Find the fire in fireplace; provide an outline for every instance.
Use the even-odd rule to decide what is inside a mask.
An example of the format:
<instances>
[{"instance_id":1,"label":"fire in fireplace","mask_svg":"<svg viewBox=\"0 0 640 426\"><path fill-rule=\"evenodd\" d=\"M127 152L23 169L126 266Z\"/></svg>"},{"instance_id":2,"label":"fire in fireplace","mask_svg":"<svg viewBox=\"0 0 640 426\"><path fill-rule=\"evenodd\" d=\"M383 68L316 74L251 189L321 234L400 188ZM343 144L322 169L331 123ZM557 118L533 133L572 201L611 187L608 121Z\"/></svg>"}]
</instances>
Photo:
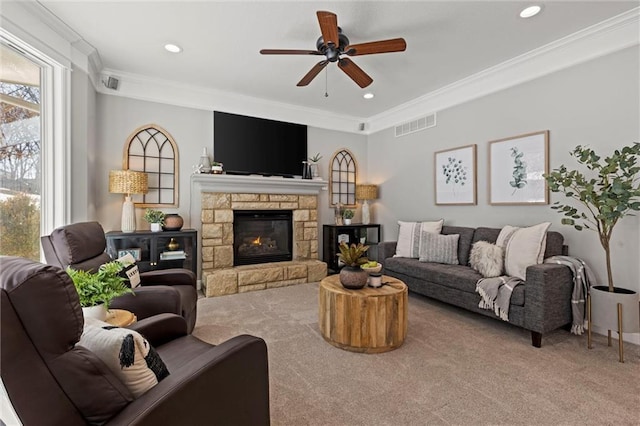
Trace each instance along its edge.
<instances>
[{"instance_id":1,"label":"fire in fireplace","mask_svg":"<svg viewBox=\"0 0 640 426\"><path fill-rule=\"evenodd\" d=\"M292 211L288 210L234 210L234 266L241 265L271 262L292 260Z\"/></svg>"}]
</instances>

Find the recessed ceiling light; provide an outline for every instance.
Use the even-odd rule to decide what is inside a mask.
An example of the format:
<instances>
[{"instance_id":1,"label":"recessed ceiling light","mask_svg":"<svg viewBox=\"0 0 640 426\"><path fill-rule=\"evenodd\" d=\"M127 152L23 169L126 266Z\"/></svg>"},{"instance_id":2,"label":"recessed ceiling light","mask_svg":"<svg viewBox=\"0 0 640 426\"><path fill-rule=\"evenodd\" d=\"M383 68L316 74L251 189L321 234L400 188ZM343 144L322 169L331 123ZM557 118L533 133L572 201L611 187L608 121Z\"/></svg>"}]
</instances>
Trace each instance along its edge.
<instances>
[{"instance_id":1,"label":"recessed ceiling light","mask_svg":"<svg viewBox=\"0 0 640 426\"><path fill-rule=\"evenodd\" d=\"M523 9L520 13L520 17L523 18L529 18L534 16L538 14L541 10L541 6L537 5L533 5Z\"/></svg>"},{"instance_id":2,"label":"recessed ceiling light","mask_svg":"<svg viewBox=\"0 0 640 426\"><path fill-rule=\"evenodd\" d=\"M165 50L172 53L180 53L182 50L182 48L177 45L169 43L164 46Z\"/></svg>"},{"instance_id":3,"label":"recessed ceiling light","mask_svg":"<svg viewBox=\"0 0 640 426\"><path fill-rule=\"evenodd\" d=\"M363 95L364 99L370 99L374 98L374 94L369 92L370 93L366 93Z\"/></svg>"}]
</instances>

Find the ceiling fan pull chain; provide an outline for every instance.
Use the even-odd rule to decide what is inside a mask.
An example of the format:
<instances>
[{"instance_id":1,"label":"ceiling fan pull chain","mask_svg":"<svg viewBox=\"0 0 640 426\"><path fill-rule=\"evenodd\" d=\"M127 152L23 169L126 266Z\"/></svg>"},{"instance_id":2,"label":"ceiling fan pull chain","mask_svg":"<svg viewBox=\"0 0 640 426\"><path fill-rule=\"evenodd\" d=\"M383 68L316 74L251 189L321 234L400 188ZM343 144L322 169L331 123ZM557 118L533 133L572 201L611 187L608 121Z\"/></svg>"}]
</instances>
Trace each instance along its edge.
<instances>
[{"instance_id":1,"label":"ceiling fan pull chain","mask_svg":"<svg viewBox=\"0 0 640 426\"><path fill-rule=\"evenodd\" d=\"M328 91L328 68L325 68L325 97L327 97L329 96Z\"/></svg>"}]
</instances>

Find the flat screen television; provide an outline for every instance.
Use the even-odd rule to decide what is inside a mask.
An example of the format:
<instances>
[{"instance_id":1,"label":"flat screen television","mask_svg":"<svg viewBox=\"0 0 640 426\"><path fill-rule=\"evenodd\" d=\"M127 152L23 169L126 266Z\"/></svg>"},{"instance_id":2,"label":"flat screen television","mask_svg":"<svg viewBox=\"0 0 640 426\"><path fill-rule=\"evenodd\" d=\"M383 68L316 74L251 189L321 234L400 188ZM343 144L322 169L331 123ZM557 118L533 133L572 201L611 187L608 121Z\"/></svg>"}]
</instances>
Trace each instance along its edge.
<instances>
[{"instance_id":1,"label":"flat screen television","mask_svg":"<svg viewBox=\"0 0 640 426\"><path fill-rule=\"evenodd\" d=\"M214 111L214 160L223 163L225 172L229 174L259 174L267 176L277 176L294 177L302 174L302 162L307 159L307 126L298 124L283 122Z\"/></svg>"}]
</instances>

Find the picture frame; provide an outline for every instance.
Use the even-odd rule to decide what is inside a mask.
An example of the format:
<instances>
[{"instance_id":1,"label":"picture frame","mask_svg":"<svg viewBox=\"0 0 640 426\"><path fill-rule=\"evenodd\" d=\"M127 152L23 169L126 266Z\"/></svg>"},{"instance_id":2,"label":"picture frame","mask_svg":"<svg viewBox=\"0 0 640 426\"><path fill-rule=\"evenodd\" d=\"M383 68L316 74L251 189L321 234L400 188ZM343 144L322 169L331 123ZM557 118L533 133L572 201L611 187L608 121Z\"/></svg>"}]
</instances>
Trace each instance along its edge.
<instances>
[{"instance_id":1,"label":"picture frame","mask_svg":"<svg viewBox=\"0 0 640 426\"><path fill-rule=\"evenodd\" d=\"M540 205L549 204L549 192L547 183L543 175L548 173L549 165L548 157L549 145L549 130L545 130L496 140L489 142L489 166L488 170L489 204L494 205Z\"/></svg>"},{"instance_id":2,"label":"picture frame","mask_svg":"<svg viewBox=\"0 0 640 426\"><path fill-rule=\"evenodd\" d=\"M120 258L126 255L127 254L131 254L134 258L137 261L141 261L141 252L142 252L141 248L128 248L124 249L119 249L117 252L117 257Z\"/></svg>"},{"instance_id":3,"label":"picture frame","mask_svg":"<svg viewBox=\"0 0 640 426\"><path fill-rule=\"evenodd\" d=\"M477 205L477 145L473 144L455 148L439 151L434 153L434 169L435 205Z\"/></svg>"}]
</instances>

